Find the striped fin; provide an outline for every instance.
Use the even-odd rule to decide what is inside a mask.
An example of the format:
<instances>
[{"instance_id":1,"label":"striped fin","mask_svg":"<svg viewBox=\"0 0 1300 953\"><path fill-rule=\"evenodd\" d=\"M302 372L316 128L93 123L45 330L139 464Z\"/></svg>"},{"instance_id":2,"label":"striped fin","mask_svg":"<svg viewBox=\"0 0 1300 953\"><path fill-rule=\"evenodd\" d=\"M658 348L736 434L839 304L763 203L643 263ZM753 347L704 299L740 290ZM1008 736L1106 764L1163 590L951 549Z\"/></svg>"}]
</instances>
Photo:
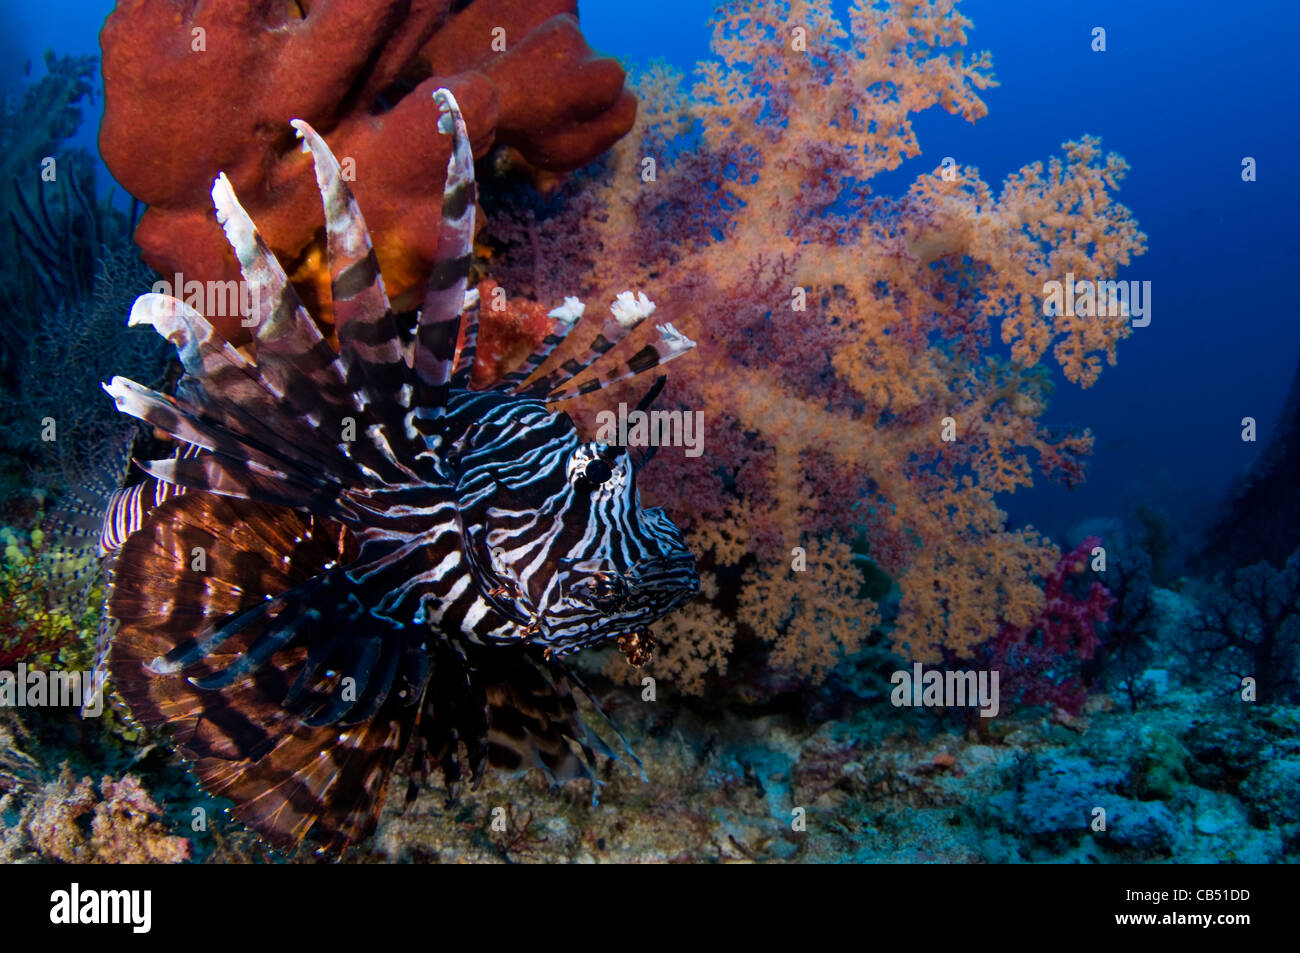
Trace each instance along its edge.
<instances>
[{"instance_id":1,"label":"striped fin","mask_svg":"<svg viewBox=\"0 0 1300 953\"><path fill-rule=\"evenodd\" d=\"M325 851L340 851L369 837L375 829L393 766L409 735L409 720L389 715L340 732L338 726L314 727L300 726L278 738L274 747L254 762L201 758L194 765L196 775L209 793L234 800L233 815L282 848L292 848L311 833Z\"/></svg>"},{"instance_id":2,"label":"striped fin","mask_svg":"<svg viewBox=\"0 0 1300 953\"><path fill-rule=\"evenodd\" d=\"M554 391L545 399L549 402L561 401L600 390L642 374L686 353L695 347L696 343L677 330L672 324L658 325L660 335L659 340L642 348L609 372L576 386L571 385Z\"/></svg>"},{"instance_id":3,"label":"striped fin","mask_svg":"<svg viewBox=\"0 0 1300 953\"><path fill-rule=\"evenodd\" d=\"M191 680L221 671L253 643L284 608L283 601L266 611L267 602L307 583L331 564L351 559L356 547L337 524L258 503L195 492L170 500L155 510L121 550L110 611L120 624L110 655L113 681L145 724L174 724L177 741L203 755L243 758L266 745L261 714L277 713L304 653L300 648L276 656L248 679L221 693L205 694ZM210 640L190 653L178 652L180 665L158 662L197 638ZM197 567L192 554L198 548L206 555ZM227 627L226 638L211 638L212 632ZM203 709L214 702L223 702L218 711ZM230 704L248 709L239 718Z\"/></svg>"},{"instance_id":4,"label":"striped fin","mask_svg":"<svg viewBox=\"0 0 1300 953\"><path fill-rule=\"evenodd\" d=\"M456 796L464 776L476 781L488 765L509 775L537 768L553 783L585 778L599 784L594 775L598 756L613 757L613 752L585 725L569 686L579 684L563 666L545 661L535 646L505 647L452 646L443 642L434 647L432 671L418 728L417 749L412 761L413 781L426 781L431 765L437 763L452 798Z\"/></svg>"},{"instance_id":5,"label":"striped fin","mask_svg":"<svg viewBox=\"0 0 1300 953\"><path fill-rule=\"evenodd\" d=\"M68 490L46 514L42 524L46 542L41 555L48 565L51 592L72 618L79 618L90 605L93 586L102 573L105 583L105 603L111 586L114 549L105 547L105 537L115 517L106 517L106 510L112 511L130 461L131 448L136 434L134 427L115 449L110 442L106 461ZM93 673L103 683L112 621L104 605L97 631Z\"/></svg>"},{"instance_id":6,"label":"striped fin","mask_svg":"<svg viewBox=\"0 0 1300 953\"><path fill-rule=\"evenodd\" d=\"M392 625L365 612L351 618L339 609L341 570L358 556L355 542L338 524L255 503L198 492L164 502L122 549L111 609L120 624L109 656L113 680L136 716L147 725L171 725L178 745L209 792L235 800L234 814L280 846L292 846L310 832L336 850L371 833L391 768L411 728L415 711L409 700L423 690L424 672L402 668L390 674L386 655L345 650L325 658L335 675L315 678L303 701L322 709L334 704L341 675L354 675L360 687L350 714L365 717L352 726L312 725L281 704L302 672L310 645L332 641L341 629L355 643L402 639ZM189 560L195 546L207 553L206 569L197 572Z\"/></svg>"},{"instance_id":7,"label":"striped fin","mask_svg":"<svg viewBox=\"0 0 1300 953\"><path fill-rule=\"evenodd\" d=\"M565 361L556 369L527 385L519 388L515 392L522 396L542 398L590 368L621 341L630 330L608 319L603 328L581 354Z\"/></svg>"},{"instance_id":8,"label":"striped fin","mask_svg":"<svg viewBox=\"0 0 1300 953\"><path fill-rule=\"evenodd\" d=\"M597 752L607 758L614 755L582 721L563 668L551 672L549 664L526 653L510 669L508 678L495 679L485 687L488 730L488 763L505 774L521 773L532 768L540 769L551 784L584 778L596 781Z\"/></svg>"},{"instance_id":9,"label":"striped fin","mask_svg":"<svg viewBox=\"0 0 1300 953\"><path fill-rule=\"evenodd\" d=\"M144 295L136 300L130 319L132 324L149 324L176 346L186 372L176 390L183 400L155 394L127 380L117 379L105 387L116 399L129 390L131 410L119 400L119 406L129 414L150 409L157 419L148 421L183 440L193 440L193 431L171 431L163 405L201 419L207 439L197 441L207 448L213 440L236 441L266 462L266 454L307 474L345 475L356 480L358 463L391 480L415 475L395 457L397 452L412 450L403 423L393 427L366 426L371 417L361 409L335 408L323 419L307 375L286 393L261 376L261 365L249 362L214 331L206 319L183 302L165 295ZM350 417L358 434L364 429L370 440L342 441ZM408 386L394 390L399 396L410 393Z\"/></svg>"},{"instance_id":10,"label":"striped fin","mask_svg":"<svg viewBox=\"0 0 1300 953\"><path fill-rule=\"evenodd\" d=\"M173 345L186 374L237 403L253 387L263 387L256 379L254 365L228 343L202 314L181 300L169 295L150 293L137 297L128 318L128 327L149 326ZM274 392L273 397L282 398L283 394Z\"/></svg>"},{"instance_id":11,"label":"striped fin","mask_svg":"<svg viewBox=\"0 0 1300 953\"><path fill-rule=\"evenodd\" d=\"M109 611L108 604L115 578L117 559L121 548L130 537L141 528L149 513L168 499L184 494L187 488L147 477L143 482L116 490L110 494L102 515L98 547L106 579L104 602L97 631L93 672L98 684L104 684L108 670L108 656L116 624ZM177 448L174 454L176 458L190 459L202 452L198 446L187 444Z\"/></svg>"},{"instance_id":12,"label":"striped fin","mask_svg":"<svg viewBox=\"0 0 1300 953\"><path fill-rule=\"evenodd\" d=\"M151 479L116 491L109 498L102 517L102 528L99 540L100 555L105 556L116 553L131 535L139 529L148 513L171 497L181 495L186 491L186 487ZM199 452L199 448L190 446L188 459Z\"/></svg>"},{"instance_id":13,"label":"striped fin","mask_svg":"<svg viewBox=\"0 0 1300 953\"><path fill-rule=\"evenodd\" d=\"M278 261L235 196L227 178L221 172L213 185L212 194L216 215L239 262L244 281L249 285L253 313L247 317L255 321L254 342L258 375L296 408L302 408L311 424L319 423L322 403L344 413L356 408L346 385L343 370L335 352L306 311Z\"/></svg>"},{"instance_id":14,"label":"striped fin","mask_svg":"<svg viewBox=\"0 0 1300 953\"><path fill-rule=\"evenodd\" d=\"M341 172L339 163L323 139L303 120L290 121L312 158L324 209L335 328L339 342L339 359L345 371L347 386L357 397L357 404L372 407L375 418L388 427L390 438L401 439L405 432L401 422L407 408L400 402L398 382L406 381L408 369L404 350L364 218Z\"/></svg>"},{"instance_id":15,"label":"striped fin","mask_svg":"<svg viewBox=\"0 0 1300 953\"><path fill-rule=\"evenodd\" d=\"M286 505L305 505L308 498L315 502L336 499L343 485L349 484L348 461L342 453L337 453L333 466L309 467L276 449L268 448L208 421L193 409L123 378L115 377L104 389L116 402L119 410L144 421L186 442L197 445L214 453L191 460L171 459L141 463L142 468L157 478L183 483L186 475L199 481L187 485L242 496L253 496L260 492L264 498ZM225 480L208 480L221 471L233 477L245 476L243 485Z\"/></svg>"},{"instance_id":16,"label":"striped fin","mask_svg":"<svg viewBox=\"0 0 1300 953\"><path fill-rule=\"evenodd\" d=\"M260 501L342 519L351 519L354 515L352 509L340 501L342 487L336 482L324 482L309 475L297 475L265 466L260 467L241 454L209 453L190 460L167 459L156 461L142 461L139 465L155 479L230 497Z\"/></svg>"},{"instance_id":17,"label":"striped fin","mask_svg":"<svg viewBox=\"0 0 1300 953\"><path fill-rule=\"evenodd\" d=\"M570 332L577 324L585 308L577 298L568 298L564 305L551 311L548 316L557 319L558 323L537 348L516 370L504 376L499 384L502 389L515 390L536 372L565 340Z\"/></svg>"},{"instance_id":18,"label":"striped fin","mask_svg":"<svg viewBox=\"0 0 1300 953\"><path fill-rule=\"evenodd\" d=\"M468 390L476 359L477 345L479 327L479 312L480 302L478 289L471 289L466 293L459 340L453 366L452 386Z\"/></svg>"},{"instance_id":19,"label":"striped fin","mask_svg":"<svg viewBox=\"0 0 1300 953\"><path fill-rule=\"evenodd\" d=\"M221 337L203 315L174 297L149 293L136 298L128 322L131 326L148 325L175 346L186 375L176 389L188 399L176 403L183 405L192 401L203 410L203 416L259 446L275 447L277 454L295 461L308 471L336 470L347 465L338 451L337 436L332 439L311 425L306 415L320 407L317 401L306 407L293 405L290 397L260 376L259 369Z\"/></svg>"},{"instance_id":20,"label":"striped fin","mask_svg":"<svg viewBox=\"0 0 1300 953\"><path fill-rule=\"evenodd\" d=\"M440 88L432 93L439 111L438 128L441 133L454 136L445 185L438 247L416 330L413 364L417 382L417 403L439 417L445 409L471 261L476 193L472 150L464 121L454 97L449 90Z\"/></svg>"},{"instance_id":21,"label":"striped fin","mask_svg":"<svg viewBox=\"0 0 1300 953\"><path fill-rule=\"evenodd\" d=\"M642 324L647 317L654 312L656 306L643 295L635 296L629 290L618 295L610 308L611 316L607 318L601 330L583 353L562 363L558 368L527 385L516 390L520 395L543 399L588 370Z\"/></svg>"},{"instance_id":22,"label":"striped fin","mask_svg":"<svg viewBox=\"0 0 1300 953\"><path fill-rule=\"evenodd\" d=\"M87 575L86 564L104 555L105 512L120 489L130 466L131 450L136 433L133 427L130 433L122 438L119 446L110 450L107 459L80 481L70 486L47 513L41 527L47 539L46 553L53 558L52 577L58 588L83 581ZM83 603L79 597L86 593L78 592L74 598Z\"/></svg>"}]
</instances>

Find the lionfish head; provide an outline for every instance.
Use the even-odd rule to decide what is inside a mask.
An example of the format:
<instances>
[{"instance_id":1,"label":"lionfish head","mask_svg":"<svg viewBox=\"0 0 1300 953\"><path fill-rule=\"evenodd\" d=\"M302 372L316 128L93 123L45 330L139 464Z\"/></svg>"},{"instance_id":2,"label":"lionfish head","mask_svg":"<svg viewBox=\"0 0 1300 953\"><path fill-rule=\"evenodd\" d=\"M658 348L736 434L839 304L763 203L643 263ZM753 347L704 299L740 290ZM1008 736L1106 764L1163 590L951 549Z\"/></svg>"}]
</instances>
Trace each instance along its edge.
<instances>
[{"instance_id":1,"label":"lionfish head","mask_svg":"<svg viewBox=\"0 0 1300 953\"><path fill-rule=\"evenodd\" d=\"M612 639L644 634L649 626L699 593L695 560L679 530L661 508L642 507L633 459L624 448L581 440L566 413L546 413L547 421L532 432L553 435L492 476L488 493L468 494L462 501L462 517L482 591L523 629L527 638L557 656ZM546 468L540 479L535 468Z\"/></svg>"}]
</instances>

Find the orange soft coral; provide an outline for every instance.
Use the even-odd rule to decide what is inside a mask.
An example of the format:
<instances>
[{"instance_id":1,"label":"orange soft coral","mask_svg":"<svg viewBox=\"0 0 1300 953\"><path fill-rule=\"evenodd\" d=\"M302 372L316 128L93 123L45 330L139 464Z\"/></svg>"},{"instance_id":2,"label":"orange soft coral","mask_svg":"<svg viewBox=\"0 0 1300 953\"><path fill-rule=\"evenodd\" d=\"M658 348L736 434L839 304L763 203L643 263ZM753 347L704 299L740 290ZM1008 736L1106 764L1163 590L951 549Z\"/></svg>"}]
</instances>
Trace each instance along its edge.
<instances>
[{"instance_id":1,"label":"orange soft coral","mask_svg":"<svg viewBox=\"0 0 1300 953\"><path fill-rule=\"evenodd\" d=\"M663 401L706 413L705 453L698 458L662 451L643 475L645 492L673 510L721 578L736 580L740 628L770 643L773 666L818 677L866 634L877 608L855 593L847 535L863 526L870 559L896 582L902 594L893 634L896 649L919 660L966 654L1005 624L1024 625L1044 604L1039 580L1056 561L1056 549L1031 530L1009 530L994 495L1032 484L1034 470L1067 482L1079 481L1091 435L1055 432L1040 423L1051 388L1043 358L1052 357L1068 381L1090 386L1130 328L1126 319L1044 315L1043 282L1066 276L1108 277L1144 250L1145 237L1113 194L1127 166L1090 137L1065 145L1066 157L1024 167L995 192L969 167L927 171L899 198L874 196L871 178L920 153L910 116L935 104L972 122L987 112L977 92L993 84L988 55L964 56L967 22L951 0L856 1L846 30L827 1L742 0L718 16L714 47L721 60L704 65L689 96L671 70L654 66L638 83L643 109L633 132L614 149L598 189L575 217L551 221L551 237L579 227L594 268L563 277L571 289L605 299L630 286L651 289L660 310L700 345L692 359L674 368ZM698 668L734 636L702 615L673 633L694 643L689 650L670 649L688 690L702 686ZM790 551L800 545L817 556L823 571L789 572ZM989 356L995 332L1010 349L1008 357ZM535 247L550 240L544 223L533 229Z\"/></svg>"}]
</instances>

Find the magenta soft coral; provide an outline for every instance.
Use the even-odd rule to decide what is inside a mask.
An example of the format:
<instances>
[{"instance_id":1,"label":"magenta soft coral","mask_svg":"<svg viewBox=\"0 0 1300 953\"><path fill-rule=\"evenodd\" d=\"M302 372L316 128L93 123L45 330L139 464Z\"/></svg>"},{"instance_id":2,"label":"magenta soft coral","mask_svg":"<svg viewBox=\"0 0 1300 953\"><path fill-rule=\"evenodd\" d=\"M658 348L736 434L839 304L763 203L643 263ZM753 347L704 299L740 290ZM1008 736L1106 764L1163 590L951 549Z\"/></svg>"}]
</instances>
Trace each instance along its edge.
<instances>
[{"instance_id":1,"label":"magenta soft coral","mask_svg":"<svg viewBox=\"0 0 1300 953\"><path fill-rule=\"evenodd\" d=\"M1086 688L1080 672L1081 664L1091 659L1100 645L1096 627L1106 622L1115 600L1105 585L1093 578L1084 588L1080 577L1089 571L1089 561L1102 540L1090 535L1070 552L1063 554L1044 581L1045 604L1040 615L1028 626L1004 625L995 639L977 653L986 667L1000 672L1001 691L1012 701L1028 705L1050 705L1077 716L1086 700Z\"/></svg>"}]
</instances>

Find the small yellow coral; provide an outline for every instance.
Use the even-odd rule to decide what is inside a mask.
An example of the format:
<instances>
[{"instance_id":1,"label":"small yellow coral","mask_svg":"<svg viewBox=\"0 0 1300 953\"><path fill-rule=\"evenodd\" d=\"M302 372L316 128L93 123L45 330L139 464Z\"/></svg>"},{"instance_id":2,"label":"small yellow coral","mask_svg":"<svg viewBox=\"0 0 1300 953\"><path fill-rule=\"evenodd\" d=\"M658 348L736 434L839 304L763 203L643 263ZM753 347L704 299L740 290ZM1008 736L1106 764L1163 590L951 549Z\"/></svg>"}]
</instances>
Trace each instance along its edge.
<instances>
[{"instance_id":1,"label":"small yellow coral","mask_svg":"<svg viewBox=\"0 0 1300 953\"><path fill-rule=\"evenodd\" d=\"M710 673L725 674L729 655L733 647L736 628L735 624L706 602L696 601L667 619L657 635L659 645L649 668L653 674L668 681L681 692L688 694L702 694L706 684L706 678Z\"/></svg>"},{"instance_id":2,"label":"small yellow coral","mask_svg":"<svg viewBox=\"0 0 1300 953\"><path fill-rule=\"evenodd\" d=\"M850 546L833 538L814 539L805 553L796 554L789 564L755 566L748 571L740 600L739 621L753 629L760 638L772 645L771 663L779 668L819 680L847 654L857 649L880 619L875 603L858 595L863 581Z\"/></svg>"}]
</instances>

